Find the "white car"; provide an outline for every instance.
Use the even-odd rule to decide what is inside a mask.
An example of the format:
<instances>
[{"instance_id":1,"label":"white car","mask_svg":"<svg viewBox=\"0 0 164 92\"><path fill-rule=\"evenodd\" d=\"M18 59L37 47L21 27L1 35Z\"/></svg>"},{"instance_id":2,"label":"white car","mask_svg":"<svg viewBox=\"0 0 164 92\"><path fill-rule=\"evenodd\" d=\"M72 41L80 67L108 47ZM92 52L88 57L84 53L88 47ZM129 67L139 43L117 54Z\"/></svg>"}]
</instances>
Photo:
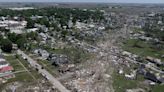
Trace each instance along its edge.
<instances>
[{"instance_id":1,"label":"white car","mask_svg":"<svg viewBox=\"0 0 164 92\"><path fill-rule=\"evenodd\" d=\"M27 58L25 57L22 58L25 60L27 60Z\"/></svg>"}]
</instances>

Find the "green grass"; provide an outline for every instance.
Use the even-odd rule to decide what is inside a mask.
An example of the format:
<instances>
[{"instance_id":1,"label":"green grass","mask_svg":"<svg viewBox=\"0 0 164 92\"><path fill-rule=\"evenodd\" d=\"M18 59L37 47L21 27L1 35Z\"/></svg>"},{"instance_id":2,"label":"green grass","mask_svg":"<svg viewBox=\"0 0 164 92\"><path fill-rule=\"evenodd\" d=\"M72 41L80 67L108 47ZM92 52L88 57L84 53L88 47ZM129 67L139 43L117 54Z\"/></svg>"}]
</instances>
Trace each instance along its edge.
<instances>
[{"instance_id":1,"label":"green grass","mask_svg":"<svg viewBox=\"0 0 164 92\"><path fill-rule=\"evenodd\" d=\"M40 77L41 79L41 75L34 69L35 68L29 67L29 63L25 60L20 57L19 58L15 58L15 56L12 55L8 56L5 57L8 62L9 62L12 67L13 65L14 71L20 71L25 70L23 66L18 62L20 62L28 69L33 76L39 79ZM17 77L17 76L15 77L17 78L15 79L20 79L20 80L25 79L30 77L25 77L27 76L20 78L19 77L19 76L18 77L18 78ZM32 75L27 74L29 73L27 72L24 73L30 76ZM19 75L19 72L18 74L15 74L18 75Z\"/></svg>"},{"instance_id":2,"label":"green grass","mask_svg":"<svg viewBox=\"0 0 164 92\"><path fill-rule=\"evenodd\" d=\"M135 80L131 80L124 77L124 75L119 75L121 74L116 73L116 70L113 74L113 86L115 90L115 92L125 92L127 88L128 89L133 89L134 87L134 89L139 87L143 88L146 86L144 86L140 83L143 79L143 76L137 76L137 79Z\"/></svg>"},{"instance_id":3,"label":"green grass","mask_svg":"<svg viewBox=\"0 0 164 92\"><path fill-rule=\"evenodd\" d=\"M37 72L33 67L30 67L30 65L27 61L20 57L18 59L30 72L36 79L38 79L42 78L42 75Z\"/></svg>"},{"instance_id":4,"label":"green grass","mask_svg":"<svg viewBox=\"0 0 164 92\"><path fill-rule=\"evenodd\" d=\"M15 74L15 78L8 79L6 83L0 84L0 91L8 84L14 82L19 82L27 84L30 83L34 82L33 78L26 72L23 72Z\"/></svg>"},{"instance_id":5,"label":"green grass","mask_svg":"<svg viewBox=\"0 0 164 92\"><path fill-rule=\"evenodd\" d=\"M152 86L152 91L150 92L164 92L164 85L157 85L153 87Z\"/></svg>"},{"instance_id":6,"label":"green grass","mask_svg":"<svg viewBox=\"0 0 164 92\"><path fill-rule=\"evenodd\" d=\"M73 63L75 63L73 64L83 62L89 59L91 55L92 54L90 54L83 50L78 48L70 47L68 45L68 47L61 49L52 49L47 47L43 48L45 49L52 53L58 54L62 54L68 56L69 60Z\"/></svg>"},{"instance_id":7,"label":"green grass","mask_svg":"<svg viewBox=\"0 0 164 92\"><path fill-rule=\"evenodd\" d=\"M8 84L14 82L21 82L25 84L31 83L35 82L31 75L26 71L18 73L16 73L14 78L8 79L6 83L2 84L0 84L0 91ZM19 63L18 59L15 58L15 56L11 55L7 56L5 56L5 58L14 69L14 71L20 71L25 70L23 66ZM37 73L33 73L31 74L35 74Z\"/></svg>"},{"instance_id":8,"label":"green grass","mask_svg":"<svg viewBox=\"0 0 164 92\"><path fill-rule=\"evenodd\" d=\"M14 68L14 71L18 71L23 70L25 69L21 66L23 65L20 65L20 63L18 61L15 57L11 55L12 56L5 56L6 61Z\"/></svg>"},{"instance_id":9,"label":"green grass","mask_svg":"<svg viewBox=\"0 0 164 92\"><path fill-rule=\"evenodd\" d=\"M152 48L152 44L151 44L147 42L142 41L140 40L130 39L125 42L123 47L121 47L125 50L138 55L143 57L148 56L149 56L161 59L163 62L164 60L164 58L161 58L161 55L164 55L164 49L160 50L159 50ZM134 88L134 84L133 81L129 82L128 80L125 84L124 86L122 83L125 82L124 78L116 77L116 79L117 79L121 82L123 82L119 84L119 81L117 84L117 80L115 85L120 85L121 87L121 89L117 91L115 92L123 92L121 91L120 90L125 90L122 88L124 88L130 85L130 88L131 87L133 86ZM153 87L151 87L151 90L153 90L149 92L164 92L164 85L157 85ZM140 75L141 79L142 81L142 78ZM129 84L133 84L131 85Z\"/></svg>"},{"instance_id":10,"label":"green grass","mask_svg":"<svg viewBox=\"0 0 164 92\"><path fill-rule=\"evenodd\" d=\"M7 80L11 82L17 81L26 82L24 83L29 82L33 82L33 78L26 72L21 72L23 73L19 73L15 74L16 77L12 79Z\"/></svg>"},{"instance_id":11,"label":"green grass","mask_svg":"<svg viewBox=\"0 0 164 92\"><path fill-rule=\"evenodd\" d=\"M5 57L8 62L9 62L12 67L13 65L14 71L20 71L25 70L23 66L18 62L20 62L31 72L34 77L39 78L40 78L40 75L36 70L31 67L29 67L29 63L25 60L20 57L19 58L15 58L15 56L11 55L9 56L7 56ZM17 76L16 76L16 80L17 79L20 79L20 80L25 79L25 80L28 79L28 78L31 79L31 77L29 78L29 76L32 76L27 73L29 72L24 72L26 73L22 75L25 75L25 77L20 77L22 78L19 77L21 73L19 74L19 73L15 75L17 75L18 75L18 77L18 78L17 77ZM26 77L26 75L30 75L28 76Z\"/></svg>"},{"instance_id":12,"label":"green grass","mask_svg":"<svg viewBox=\"0 0 164 92\"><path fill-rule=\"evenodd\" d=\"M162 57L161 59L161 55L163 55L164 54L164 50L159 50L152 48L152 44L139 40L131 39L129 40L127 40L124 45L123 48L125 50L138 55L143 56L149 56L157 58L164 60Z\"/></svg>"},{"instance_id":13,"label":"green grass","mask_svg":"<svg viewBox=\"0 0 164 92\"><path fill-rule=\"evenodd\" d=\"M114 74L113 87L114 85L115 92L125 92L127 88L128 89L135 88L137 85L136 81L132 80L127 80L124 76L116 74Z\"/></svg>"},{"instance_id":14,"label":"green grass","mask_svg":"<svg viewBox=\"0 0 164 92\"><path fill-rule=\"evenodd\" d=\"M57 71L57 68L51 64L52 63L46 60L38 60L38 63L43 66L46 70L54 76L56 76L60 73Z\"/></svg>"},{"instance_id":15,"label":"green grass","mask_svg":"<svg viewBox=\"0 0 164 92\"><path fill-rule=\"evenodd\" d=\"M134 33L138 33L143 32L143 30L139 28L134 28L133 31Z\"/></svg>"}]
</instances>

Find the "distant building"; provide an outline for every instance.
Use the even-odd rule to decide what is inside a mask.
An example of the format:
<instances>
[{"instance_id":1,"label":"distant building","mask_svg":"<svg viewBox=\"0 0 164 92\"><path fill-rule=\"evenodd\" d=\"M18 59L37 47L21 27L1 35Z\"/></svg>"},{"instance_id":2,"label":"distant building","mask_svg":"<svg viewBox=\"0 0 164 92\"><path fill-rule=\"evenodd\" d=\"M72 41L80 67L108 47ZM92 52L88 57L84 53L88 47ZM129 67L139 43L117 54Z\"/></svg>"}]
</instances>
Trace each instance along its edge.
<instances>
[{"instance_id":1,"label":"distant building","mask_svg":"<svg viewBox=\"0 0 164 92\"><path fill-rule=\"evenodd\" d=\"M44 17L42 16L31 16L30 18L33 20L40 19Z\"/></svg>"},{"instance_id":2,"label":"distant building","mask_svg":"<svg viewBox=\"0 0 164 92\"><path fill-rule=\"evenodd\" d=\"M0 24L0 28L2 28L9 29L11 33L15 33L20 34L22 33L24 28L26 27L27 23L27 21L22 21L8 20L4 20L2 21L1 19Z\"/></svg>"},{"instance_id":3,"label":"distant building","mask_svg":"<svg viewBox=\"0 0 164 92\"><path fill-rule=\"evenodd\" d=\"M8 9L20 11L25 10L27 10L36 9L32 7L22 7L20 8L16 7L14 8L10 8Z\"/></svg>"},{"instance_id":4,"label":"distant building","mask_svg":"<svg viewBox=\"0 0 164 92\"><path fill-rule=\"evenodd\" d=\"M38 28L30 28L32 29L27 29L27 32L35 32L39 30Z\"/></svg>"}]
</instances>

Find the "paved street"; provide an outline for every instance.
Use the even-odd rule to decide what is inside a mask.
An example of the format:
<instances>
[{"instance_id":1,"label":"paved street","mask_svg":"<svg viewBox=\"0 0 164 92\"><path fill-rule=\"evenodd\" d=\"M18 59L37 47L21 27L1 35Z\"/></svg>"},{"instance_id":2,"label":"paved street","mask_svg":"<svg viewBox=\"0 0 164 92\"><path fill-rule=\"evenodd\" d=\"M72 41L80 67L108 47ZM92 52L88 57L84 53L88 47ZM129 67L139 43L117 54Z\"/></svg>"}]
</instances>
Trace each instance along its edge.
<instances>
[{"instance_id":1,"label":"paved street","mask_svg":"<svg viewBox=\"0 0 164 92\"><path fill-rule=\"evenodd\" d=\"M21 55L24 59L26 58L29 63L32 67L37 68L39 73L41 73L45 78L46 76L47 80L49 80L55 88L57 88L59 91L64 92L71 92L63 86L57 79L50 74L47 70L43 69L41 65L40 65L34 60L27 55L22 51L21 50L17 50L17 54Z\"/></svg>"}]
</instances>

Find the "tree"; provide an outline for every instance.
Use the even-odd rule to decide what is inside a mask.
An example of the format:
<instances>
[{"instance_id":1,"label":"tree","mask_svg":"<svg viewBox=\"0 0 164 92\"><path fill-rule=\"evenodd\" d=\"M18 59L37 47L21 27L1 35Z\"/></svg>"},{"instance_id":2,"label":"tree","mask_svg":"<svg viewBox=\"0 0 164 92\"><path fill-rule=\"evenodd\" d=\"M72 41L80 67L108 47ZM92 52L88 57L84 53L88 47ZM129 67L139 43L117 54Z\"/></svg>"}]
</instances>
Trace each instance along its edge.
<instances>
[{"instance_id":1,"label":"tree","mask_svg":"<svg viewBox=\"0 0 164 92\"><path fill-rule=\"evenodd\" d=\"M38 34L35 32L29 32L31 33L27 33L26 36L27 38L31 38L33 40L37 40Z\"/></svg>"},{"instance_id":2,"label":"tree","mask_svg":"<svg viewBox=\"0 0 164 92\"><path fill-rule=\"evenodd\" d=\"M37 23L42 24L40 25L45 25L46 27L50 27L50 24L47 18L45 17L43 18L38 20Z\"/></svg>"},{"instance_id":3,"label":"tree","mask_svg":"<svg viewBox=\"0 0 164 92\"><path fill-rule=\"evenodd\" d=\"M27 23L27 27L25 28L34 28L35 22L32 20L28 18L26 19Z\"/></svg>"},{"instance_id":4,"label":"tree","mask_svg":"<svg viewBox=\"0 0 164 92\"><path fill-rule=\"evenodd\" d=\"M16 41L16 43L18 46L18 48L22 48L20 49L25 48L25 44L27 41L28 40L24 37L21 38Z\"/></svg>"},{"instance_id":5,"label":"tree","mask_svg":"<svg viewBox=\"0 0 164 92\"><path fill-rule=\"evenodd\" d=\"M3 36L1 34L0 37L0 45L2 40L3 40Z\"/></svg>"},{"instance_id":6,"label":"tree","mask_svg":"<svg viewBox=\"0 0 164 92\"><path fill-rule=\"evenodd\" d=\"M9 33L8 35L8 39L14 43L17 41L17 35L14 33Z\"/></svg>"},{"instance_id":7,"label":"tree","mask_svg":"<svg viewBox=\"0 0 164 92\"><path fill-rule=\"evenodd\" d=\"M11 52L12 50L12 42L11 41L7 39L3 39L1 42L1 49L5 52Z\"/></svg>"}]
</instances>

